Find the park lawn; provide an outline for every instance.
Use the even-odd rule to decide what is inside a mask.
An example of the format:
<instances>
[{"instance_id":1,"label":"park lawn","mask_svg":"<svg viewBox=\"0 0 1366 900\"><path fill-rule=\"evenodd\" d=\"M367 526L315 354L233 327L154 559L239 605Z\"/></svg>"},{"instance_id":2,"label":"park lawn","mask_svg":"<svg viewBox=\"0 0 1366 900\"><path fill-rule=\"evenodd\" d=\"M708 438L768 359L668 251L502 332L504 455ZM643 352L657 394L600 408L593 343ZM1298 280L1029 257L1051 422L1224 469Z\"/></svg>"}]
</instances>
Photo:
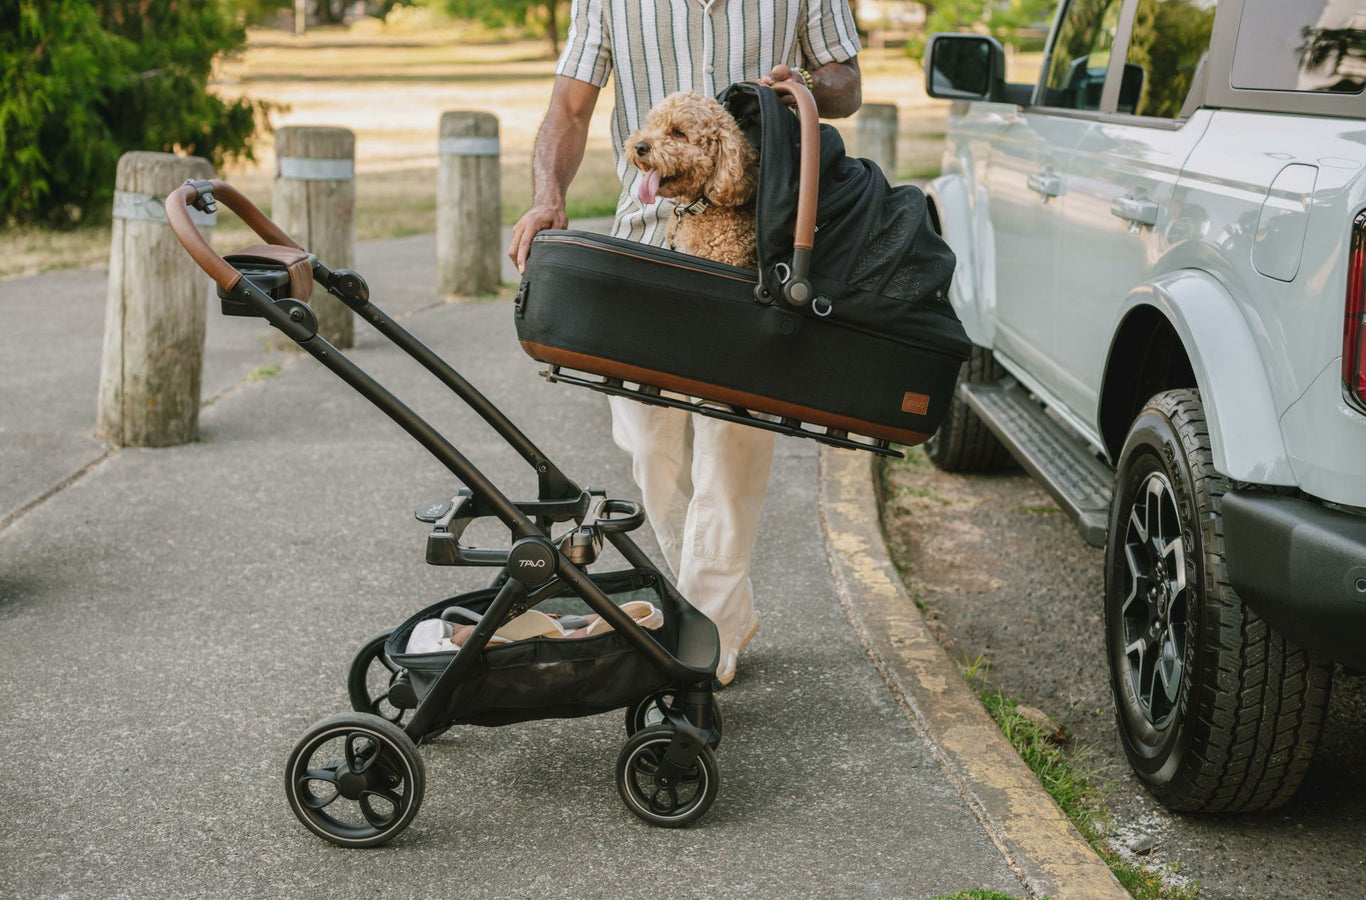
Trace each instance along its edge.
<instances>
[{"instance_id":1,"label":"park lawn","mask_svg":"<svg viewBox=\"0 0 1366 900\"><path fill-rule=\"evenodd\" d=\"M440 20L420 20L401 27L385 27L371 20L348 28L315 29L300 37L277 31L251 30L246 51L219 64L215 87L224 97L248 96L277 105L271 116L272 125L338 125L352 129L357 135L357 240L425 234L435 231L436 152L440 113L450 109L484 109L500 116L504 224L512 224L530 204L530 151L550 94L554 65L544 41L507 39ZM895 102L901 111L897 174L902 180L931 178L939 170L948 105L925 96L920 66L897 49L863 53L864 97L867 102ZM0 229L0 279L73 266L104 265L108 257L109 226L97 223L61 233L39 228ZM596 108L585 158L569 194L570 217L610 215L619 191L609 140L610 92ZM256 160L229 165L220 173L269 212L274 161L273 142L268 136L256 146ZM225 211L215 232L214 244L224 251L251 242L253 237ZM851 120L836 122L852 152L858 153Z\"/></svg>"}]
</instances>

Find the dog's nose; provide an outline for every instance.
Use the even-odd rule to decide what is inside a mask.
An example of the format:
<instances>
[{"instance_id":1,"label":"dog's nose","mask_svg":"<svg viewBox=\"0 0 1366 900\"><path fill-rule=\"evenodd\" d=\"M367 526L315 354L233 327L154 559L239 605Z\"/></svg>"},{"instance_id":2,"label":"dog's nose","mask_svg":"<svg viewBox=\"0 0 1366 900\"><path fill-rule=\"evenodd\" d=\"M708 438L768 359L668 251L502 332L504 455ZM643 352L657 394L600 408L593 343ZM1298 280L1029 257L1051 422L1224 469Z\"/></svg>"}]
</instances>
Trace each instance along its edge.
<instances>
[{"instance_id":1,"label":"dog's nose","mask_svg":"<svg viewBox=\"0 0 1366 900\"><path fill-rule=\"evenodd\" d=\"M650 144L644 141L636 143L635 148L636 152L639 157L643 157L648 154L650 148Z\"/></svg>"}]
</instances>

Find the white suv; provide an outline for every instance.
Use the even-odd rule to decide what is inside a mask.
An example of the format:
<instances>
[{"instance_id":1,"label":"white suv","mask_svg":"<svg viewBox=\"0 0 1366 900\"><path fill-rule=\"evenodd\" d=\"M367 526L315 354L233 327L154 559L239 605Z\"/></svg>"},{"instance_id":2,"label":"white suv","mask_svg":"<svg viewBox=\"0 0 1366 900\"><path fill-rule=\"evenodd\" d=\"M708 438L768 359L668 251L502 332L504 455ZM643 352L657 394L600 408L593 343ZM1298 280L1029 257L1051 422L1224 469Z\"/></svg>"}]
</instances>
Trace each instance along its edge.
<instances>
[{"instance_id":1,"label":"white suv","mask_svg":"<svg viewBox=\"0 0 1366 900\"><path fill-rule=\"evenodd\" d=\"M989 470L1016 456L1076 519L1086 541L1106 548L1105 631L1119 728L1131 765L1156 796L1175 810L1264 810L1289 800L1305 771L1321 730L1333 663L1366 670L1366 6L1364 0L1064 0L1056 13L1037 84L1006 84L1004 53L992 38L968 34L936 35L926 53L927 90L953 104L942 175L926 189L937 225L959 257L951 301L976 345L945 424L927 448L935 463L952 471Z\"/></svg>"}]
</instances>

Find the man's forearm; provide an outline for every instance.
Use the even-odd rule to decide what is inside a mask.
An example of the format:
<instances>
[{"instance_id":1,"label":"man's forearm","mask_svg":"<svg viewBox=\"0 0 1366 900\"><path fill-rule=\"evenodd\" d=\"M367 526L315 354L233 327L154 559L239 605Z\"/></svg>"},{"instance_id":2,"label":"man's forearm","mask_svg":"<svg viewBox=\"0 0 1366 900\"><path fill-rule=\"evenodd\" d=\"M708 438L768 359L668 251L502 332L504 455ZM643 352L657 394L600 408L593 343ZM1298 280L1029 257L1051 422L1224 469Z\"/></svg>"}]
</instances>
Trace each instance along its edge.
<instances>
[{"instance_id":1,"label":"man's forearm","mask_svg":"<svg viewBox=\"0 0 1366 900\"><path fill-rule=\"evenodd\" d=\"M813 87L812 93L821 116L825 118L840 118L850 116L861 107L861 76L856 57L845 62L833 62L811 72Z\"/></svg>"},{"instance_id":2,"label":"man's forearm","mask_svg":"<svg viewBox=\"0 0 1366 900\"><path fill-rule=\"evenodd\" d=\"M538 132L533 152L532 171L532 206L564 207L567 190L583 159L587 138L587 124L569 115L551 110Z\"/></svg>"}]
</instances>

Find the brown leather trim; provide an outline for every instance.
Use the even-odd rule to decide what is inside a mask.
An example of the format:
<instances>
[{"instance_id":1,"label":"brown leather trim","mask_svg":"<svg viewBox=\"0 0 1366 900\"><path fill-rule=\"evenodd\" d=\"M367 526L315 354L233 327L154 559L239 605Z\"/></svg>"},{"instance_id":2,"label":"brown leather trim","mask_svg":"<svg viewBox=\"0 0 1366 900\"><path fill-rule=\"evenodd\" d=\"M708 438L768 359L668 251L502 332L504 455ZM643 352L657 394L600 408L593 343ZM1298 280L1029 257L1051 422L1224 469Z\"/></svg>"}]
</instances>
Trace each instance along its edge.
<instances>
[{"instance_id":1,"label":"brown leather trim","mask_svg":"<svg viewBox=\"0 0 1366 900\"><path fill-rule=\"evenodd\" d=\"M194 196L193 189L187 185L182 185L167 196L165 207L168 223L176 237L195 262L224 290L231 291L241 277L240 273L215 252L194 224L187 209Z\"/></svg>"},{"instance_id":2,"label":"brown leather trim","mask_svg":"<svg viewBox=\"0 0 1366 900\"><path fill-rule=\"evenodd\" d=\"M632 253L618 248L555 236L542 238L544 242L569 244L605 252L621 255L659 265L671 267L717 277L721 277L747 284L755 284L755 279L742 277L720 273L716 271L658 259L639 254Z\"/></svg>"},{"instance_id":3,"label":"brown leather trim","mask_svg":"<svg viewBox=\"0 0 1366 900\"><path fill-rule=\"evenodd\" d=\"M200 267L223 289L231 292L242 275L214 251L191 220L187 207L194 199L194 190L188 185L182 185L167 196L165 206L168 222L177 239ZM246 197L230 185L213 178L210 182L216 200L221 202L241 218L257 235L270 244L302 250L300 246Z\"/></svg>"},{"instance_id":4,"label":"brown leather trim","mask_svg":"<svg viewBox=\"0 0 1366 900\"><path fill-rule=\"evenodd\" d=\"M815 224L818 191L820 143L819 132L819 116L814 98L804 84L784 81L771 86L777 94L790 96L796 103L799 121L800 143L798 200L794 236L794 248L811 250L814 246Z\"/></svg>"},{"instance_id":5,"label":"brown leather trim","mask_svg":"<svg viewBox=\"0 0 1366 900\"><path fill-rule=\"evenodd\" d=\"M927 395L922 393L908 391L904 394L901 406L902 411L913 414L920 415L925 415L928 410L931 398Z\"/></svg>"},{"instance_id":6,"label":"brown leather trim","mask_svg":"<svg viewBox=\"0 0 1366 900\"><path fill-rule=\"evenodd\" d=\"M529 341L522 341L521 345L527 354L537 360L603 376L656 386L662 389L738 406L757 411L797 419L815 425L834 428L873 438L892 441L910 446L918 445L929 438L929 434L884 426L762 396L676 376L603 358L555 348Z\"/></svg>"},{"instance_id":7,"label":"brown leather trim","mask_svg":"<svg viewBox=\"0 0 1366 900\"><path fill-rule=\"evenodd\" d=\"M265 260L283 265L290 274L290 296L308 303L311 296L313 284L312 267L308 253L301 249L269 244L258 244L231 253L224 259L236 261Z\"/></svg>"}]
</instances>

